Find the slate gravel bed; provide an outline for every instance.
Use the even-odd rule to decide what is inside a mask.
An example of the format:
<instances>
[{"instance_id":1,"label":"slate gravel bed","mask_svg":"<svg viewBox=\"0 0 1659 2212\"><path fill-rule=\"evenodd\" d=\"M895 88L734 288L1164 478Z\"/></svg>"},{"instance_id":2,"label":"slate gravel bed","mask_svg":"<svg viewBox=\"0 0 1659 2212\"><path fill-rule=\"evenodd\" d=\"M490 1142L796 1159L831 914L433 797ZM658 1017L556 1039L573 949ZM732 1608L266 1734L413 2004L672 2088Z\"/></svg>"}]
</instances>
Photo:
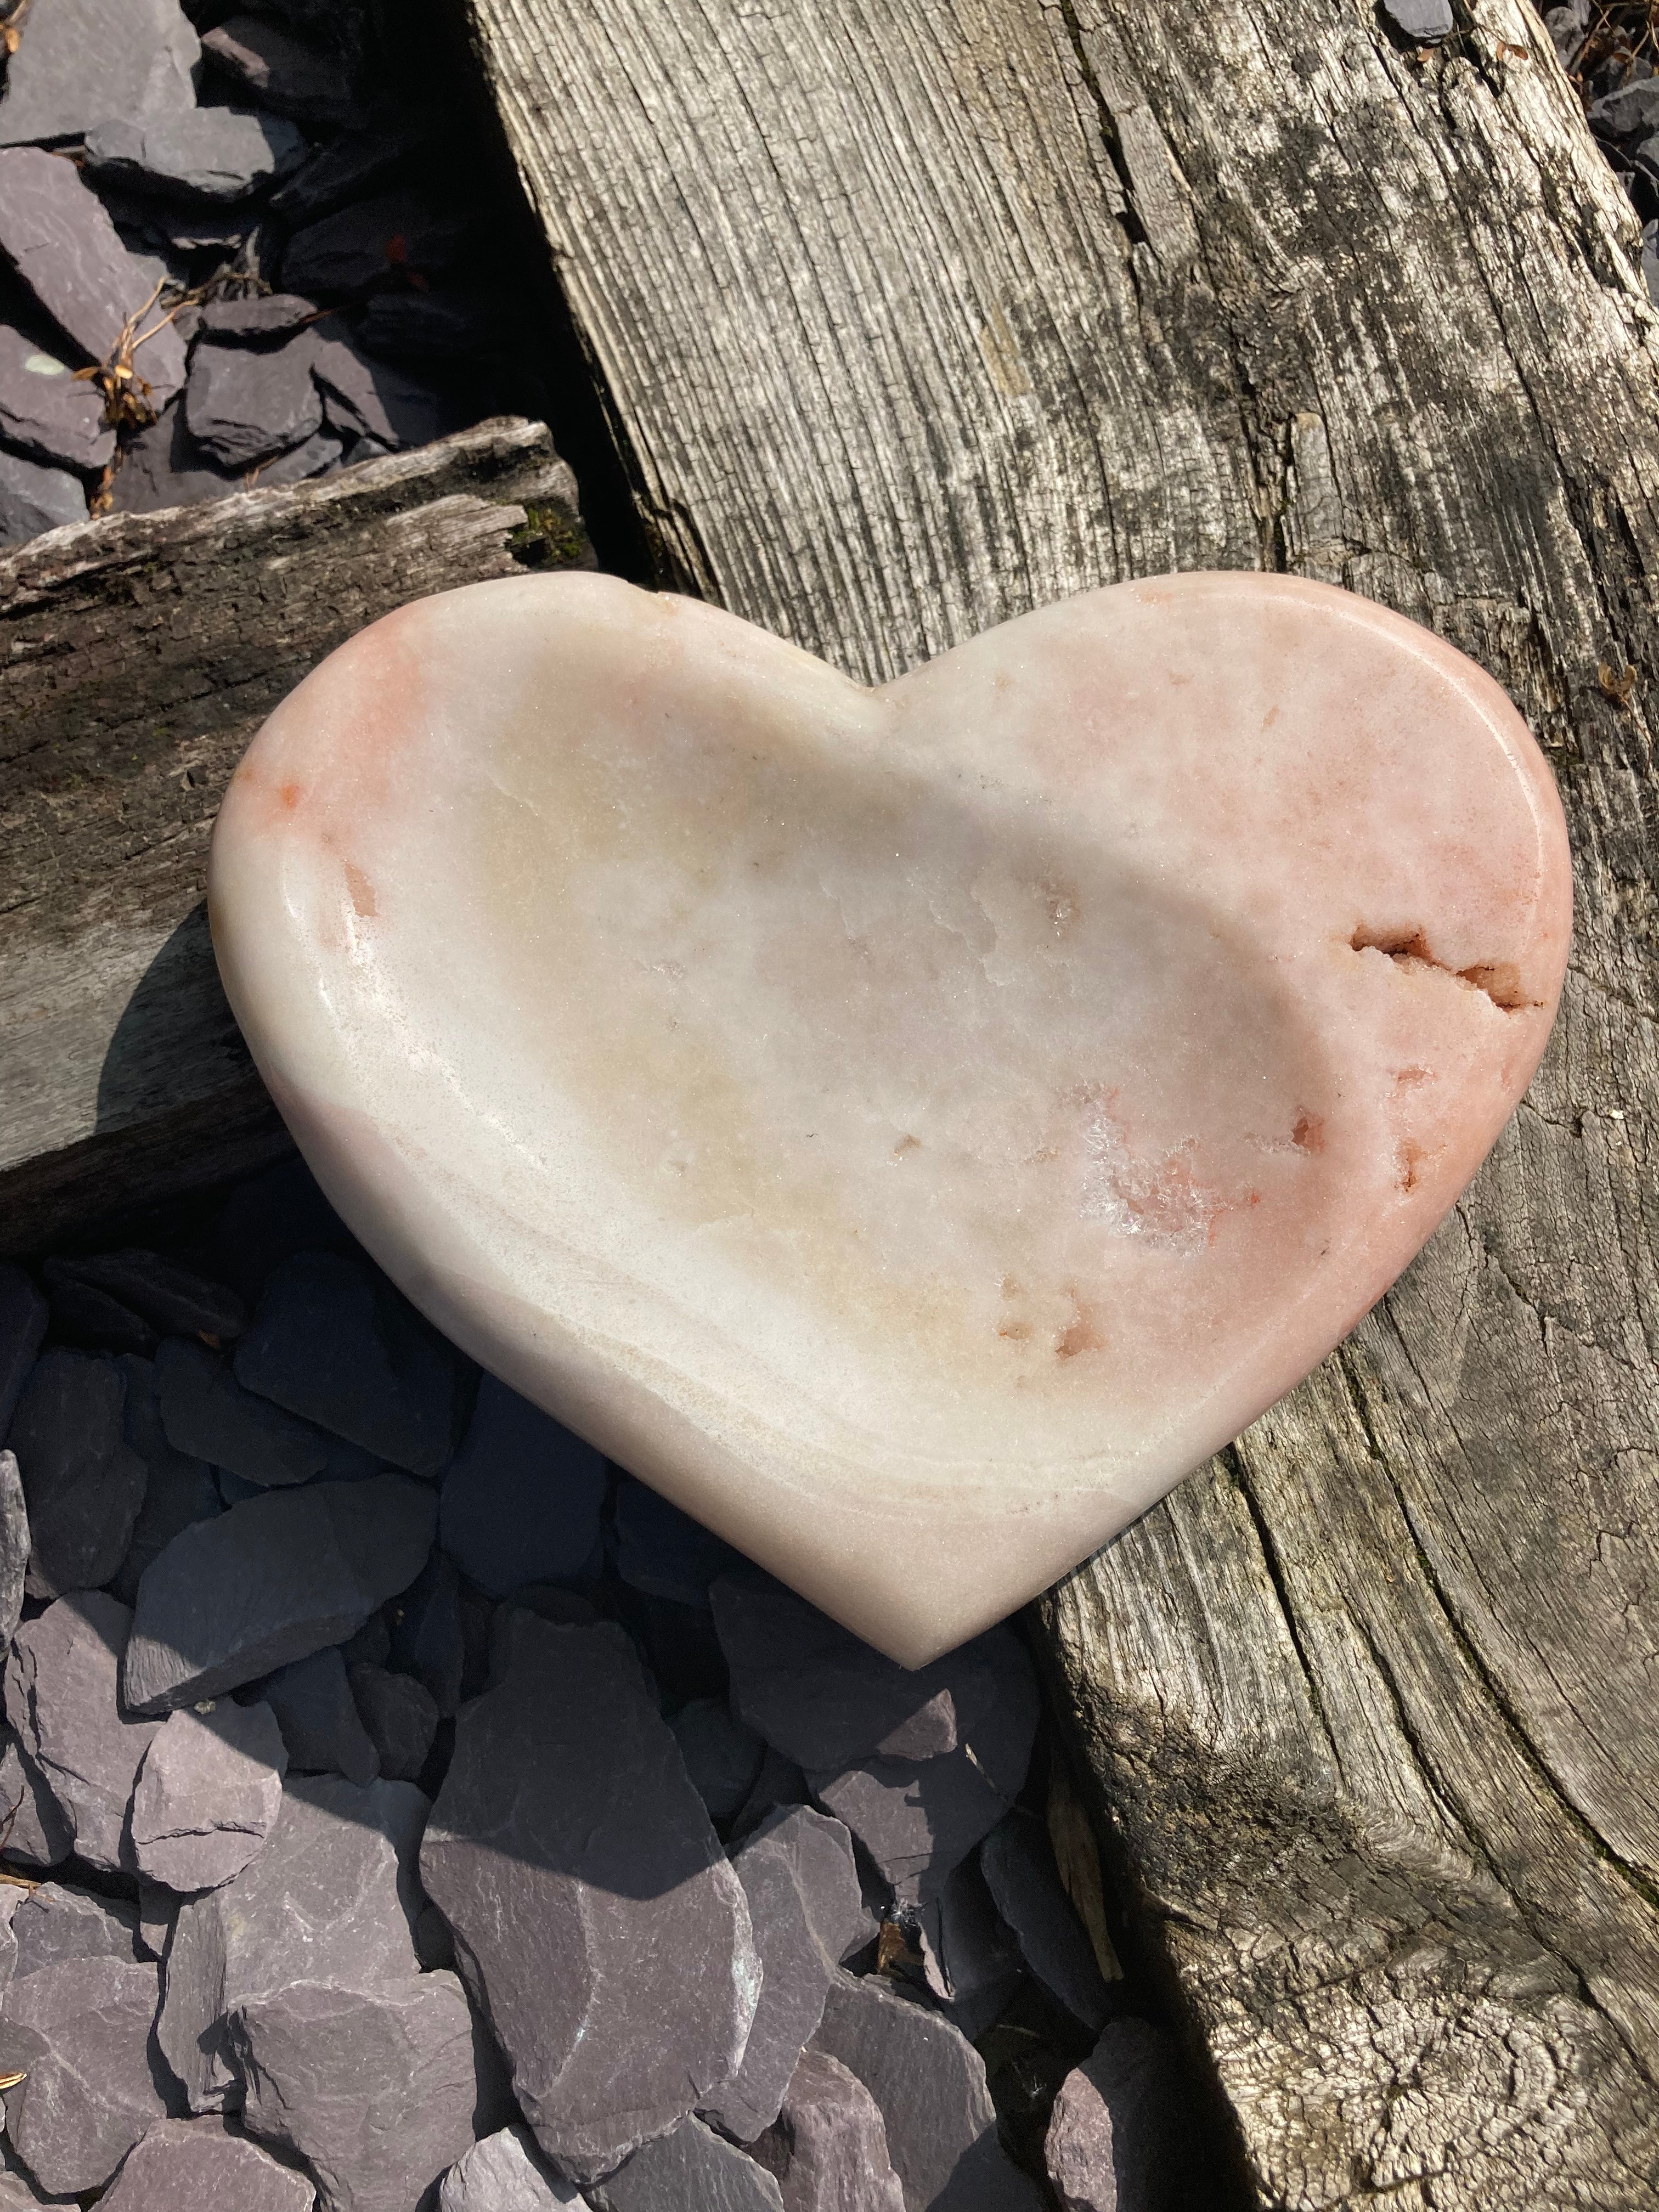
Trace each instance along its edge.
<instances>
[{"instance_id":1,"label":"slate gravel bed","mask_svg":"<svg viewBox=\"0 0 1659 2212\"><path fill-rule=\"evenodd\" d=\"M413 1310L356 1245L292 1158L131 1240L0 1267L0 1613L5 1724L0 1768L0 2074L20 2076L5 2092L0 2208L74 2201L131 2212L520 2212L578 2204L615 2212L1170 2212L1192 2203L1193 2101L1174 2047L1130 1981L1108 1975L1059 1872L1048 1826L1055 1758L1025 1646L1004 1626L914 1674L884 1660L469 1361Z\"/></svg>"},{"instance_id":2,"label":"slate gravel bed","mask_svg":"<svg viewBox=\"0 0 1659 2212\"><path fill-rule=\"evenodd\" d=\"M505 412L552 412L508 211L459 108L428 11L356 0L258 0L246 12L218 0L1 0L0 60L0 548L104 509L143 512L322 476Z\"/></svg>"}]
</instances>

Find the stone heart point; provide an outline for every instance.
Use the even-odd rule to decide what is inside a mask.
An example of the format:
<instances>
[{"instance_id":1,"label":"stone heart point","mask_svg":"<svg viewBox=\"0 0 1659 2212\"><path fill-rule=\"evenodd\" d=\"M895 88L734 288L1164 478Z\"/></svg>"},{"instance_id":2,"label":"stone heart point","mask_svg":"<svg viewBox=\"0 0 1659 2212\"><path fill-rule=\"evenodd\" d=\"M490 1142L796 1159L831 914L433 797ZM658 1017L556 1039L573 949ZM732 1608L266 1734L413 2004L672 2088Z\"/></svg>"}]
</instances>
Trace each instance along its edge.
<instances>
[{"instance_id":1,"label":"stone heart point","mask_svg":"<svg viewBox=\"0 0 1659 2212\"><path fill-rule=\"evenodd\" d=\"M211 925L230 1002L288 1125L337 1210L413 1300L482 1363L892 1657L915 1666L983 1628L1111 1537L1304 1375L1376 1299L1450 1206L1520 1098L1548 1036L1570 945L1570 867L1561 807L1540 752L1495 683L1425 629L1333 587L1251 574L1192 574L1096 591L1006 623L876 691L716 609L586 574L494 581L417 602L368 629L308 676L264 726L226 796L211 851Z\"/></svg>"}]
</instances>

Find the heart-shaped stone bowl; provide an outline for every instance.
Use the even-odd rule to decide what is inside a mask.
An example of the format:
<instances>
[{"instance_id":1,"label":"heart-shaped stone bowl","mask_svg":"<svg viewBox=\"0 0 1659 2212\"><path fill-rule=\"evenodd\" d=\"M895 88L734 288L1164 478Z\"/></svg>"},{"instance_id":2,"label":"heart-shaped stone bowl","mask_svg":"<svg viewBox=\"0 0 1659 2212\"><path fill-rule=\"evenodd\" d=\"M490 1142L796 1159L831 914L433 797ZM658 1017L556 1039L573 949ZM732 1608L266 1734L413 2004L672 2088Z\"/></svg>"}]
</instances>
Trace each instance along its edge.
<instances>
[{"instance_id":1,"label":"heart-shaped stone bowl","mask_svg":"<svg viewBox=\"0 0 1659 2212\"><path fill-rule=\"evenodd\" d=\"M1520 1097L1547 1040L1570 947L1571 877L1562 811L1543 757L1497 684L1427 630L1335 588L1257 574L1194 574L1091 592L990 630L878 691L713 607L573 573L491 582L417 602L368 629L308 676L261 730L225 798L211 852L210 913L225 987L272 1096L338 1211L414 1302L483 1364L890 1656L915 1666L994 1621L1112 1536L1300 1378L1372 1304L1451 1206Z\"/></svg>"}]
</instances>

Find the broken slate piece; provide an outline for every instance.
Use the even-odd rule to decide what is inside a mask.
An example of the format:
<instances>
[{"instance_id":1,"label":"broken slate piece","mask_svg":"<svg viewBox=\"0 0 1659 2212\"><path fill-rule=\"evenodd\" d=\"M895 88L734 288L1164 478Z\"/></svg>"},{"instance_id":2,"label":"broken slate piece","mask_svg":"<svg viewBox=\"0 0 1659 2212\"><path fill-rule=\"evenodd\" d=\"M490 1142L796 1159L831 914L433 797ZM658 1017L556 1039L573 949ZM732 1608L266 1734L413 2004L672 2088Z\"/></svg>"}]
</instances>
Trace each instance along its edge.
<instances>
[{"instance_id":1,"label":"broken slate piece","mask_svg":"<svg viewBox=\"0 0 1659 2212\"><path fill-rule=\"evenodd\" d=\"M0 1261L0 1445L6 1443L13 1414L24 1382L37 1358L46 1331L48 1316L46 1303L27 1273L15 1263Z\"/></svg>"},{"instance_id":2,"label":"broken slate piece","mask_svg":"<svg viewBox=\"0 0 1659 2212\"><path fill-rule=\"evenodd\" d=\"M5 2093L6 2132L33 2177L49 2191L76 2192L100 2189L147 2130L167 2114L150 2064L149 2041L158 1996L158 1970L153 1962L125 1963L112 1958L70 1959L33 1973L8 1990L0 2026L0 2071L22 2070L24 2079Z\"/></svg>"},{"instance_id":3,"label":"broken slate piece","mask_svg":"<svg viewBox=\"0 0 1659 2212\"><path fill-rule=\"evenodd\" d=\"M193 107L200 48L196 33L174 0L35 0L10 62L0 110L0 147L79 139L107 117L161 114Z\"/></svg>"},{"instance_id":4,"label":"broken slate piece","mask_svg":"<svg viewBox=\"0 0 1659 2212\"><path fill-rule=\"evenodd\" d=\"M141 1581L124 1672L125 1695L134 1711L160 1711L234 1688L352 1634L380 1604L414 1579L431 1544L437 1504L429 1489L390 1473L358 1482L319 1482L296 1490L274 1491L184 1530L148 1569Z\"/></svg>"},{"instance_id":5,"label":"broken slate piece","mask_svg":"<svg viewBox=\"0 0 1659 2212\"><path fill-rule=\"evenodd\" d=\"M808 1795L805 1777L799 1766L769 1746L752 1789L731 1827L733 1844L757 1829L771 1813L781 1808L805 1803Z\"/></svg>"},{"instance_id":6,"label":"broken slate piece","mask_svg":"<svg viewBox=\"0 0 1659 2212\"><path fill-rule=\"evenodd\" d=\"M694 2205L699 2212L781 2212L781 2200L775 2180L757 2164L695 2119L687 2118L638 2149L616 2172L587 2189L588 2201L600 2212L685 2212Z\"/></svg>"},{"instance_id":7,"label":"broken slate piece","mask_svg":"<svg viewBox=\"0 0 1659 2212\"><path fill-rule=\"evenodd\" d=\"M740 2065L732 2079L698 2108L738 2142L750 2143L775 2121L800 2056L819 2024L830 1984L842 1958L864 1937L866 1919L850 1837L842 1824L801 1807L778 1813L733 1855L732 1863L747 1897L753 1937L763 1968L759 2001Z\"/></svg>"},{"instance_id":8,"label":"broken slate piece","mask_svg":"<svg viewBox=\"0 0 1659 2212\"><path fill-rule=\"evenodd\" d=\"M370 298L358 329L364 349L397 359L436 362L469 360L501 341L504 332L500 309L490 297L466 293L403 292L384 291Z\"/></svg>"},{"instance_id":9,"label":"broken slate piece","mask_svg":"<svg viewBox=\"0 0 1659 2212\"><path fill-rule=\"evenodd\" d=\"M139 191L220 204L232 204L292 169L308 149L305 136L294 124L276 117L226 107L194 107L158 117L132 118L114 114L87 134L84 149L86 166L93 173Z\"/></svg>"},{"instance_id":10,"label":"broken slate piece","mask_svg":"<svg viewBox=\"0 0 1659 2212\"><path fill-rule=\"evenodd\" d=\"M325 426L297 446L268 461L258 465L250 475L250 489L271 488L304 482L329 472L343 465L346 441L341 434Z\"/></svg>"},{"instance_id":11,"label":"broken slate piece","mask_svg":"<svg viewBox=\"0 0 1659 2212\"><path fill-rule=\"evenodd\" d=\"M212 1702L209 1711L174 1711L156 1734L140 1768L129 1819L133 1850L139 1873L181 1893L214 1888L233 1879L258 1854L281 1808L287 1753L274 1714L266 1703L242 1705L223 1698Z\"/></svg>"},{"instance_id":12,"label":"broken slate piece","mask_svg":"<svg viewBox=\"0 0 1659 2212\"><path fill-rule=\"evenodd\" d=\"M360 200L434 143L441 128L434 118L415 115L386 127L349 132L324 146L272 195L270 211L292 227L300 228L351 201Z\"/></svg>"},{"instance_id":13,"label":"broken slate piece","mask_svg":"<svg viewBox=\"0 0 1659 2212\"><path fill-rule=\"evenodd\" d=\"M220 467L243 470L302 443L322 427L322 400L310 373L313 341L303 331L277 346L223 344L204 339L193 355L185 401L186 424L200 448Z\"/></svg>"},{"instance_id":14,"label":"broken slate piece","mask_svg":"<svg viewBox=\"0 0 1659 2212\"><path fill-rule=\"evenodd\" d=\"M138 1924L137 1939L138 1955L160 1961L164 1958L179 1899L166 1887L140 1878L138 1884Z\"/></svg>"},{"instance_id":15,"label":"broken slate piece","mask_svg":"<svg viewBox=\"0 0 1659 2212\"><path fill-rule=\"evenodd\" d=\"M360 1664L351 1668L348 1680L365 1729L377 1753L381 1773L392 1780L417 1781L431 1749L439 1719L437 1703L420 1680L377 1666Z\"/></svg>"},{"instance_id":16,"label":"broken slate piece","mask_svg":"<svg viewBox=\"0 0 1659 2212\"><path fill-rule=\"evenodd\" d=\"M228 1364L204 1346L182 1338L170 1338L159 1348L155 1375L164 1427L172 1446L237 1475L244 1481L270 1487L296 1485L335 1470L330 1468L331 1438L264 1398L241 1387Z\"/></svg>"},{"instance_id":17,"label":"broken slate piece","mask_svg":"<svg viewBox=\"0 0 1659 2212\"><path fill-rule=\"evenodd\" d=\"M127 1382L123 1418L125 1441L144 1462L148 1472L144 1496L126 1553L108 1587L126 1605L134 1604L142 1573L174 1537L194 1522L215 1517L222 1509L212 1469L204 1459L176 1450L167 1439L161 1419L154 1362L127 1354L118 1360Z\"/></svg>"},{"instance_id":18,"label":"broken slate piece","mask_svg":"<svg viewBox=\"0 0 1659 2212\"><path fill-rule=\"evenodd\" d=\"M82 2201L78 2196L48 2193L36 2185L9 2142L0 2134L0 2212L34 2212L39 2205L55 2205L78 2208Z\"/></svg>"},{"instance_id":19,"label":"broken slate piece","mask_svg":"<svg viewBox=\"0 0 1659 2212\"><path fill-rule=\"evenodd\" d=\"M501 1677L459 1713L453 1756L422 1847L422 1880L455 1934L458 1960L511 2066L515 2095L544 2151L566 2177L583 2185L718 2091L737 2069L754 2014L760 1977L744 1895L685 1772L632 1643L615 1624L557 1628L516 1609L507 1613Z\"/></svg>"},{"instance_id":20,"label":"broken slate piece","mask_svg":"<svg viewBox=\"0 0 1659 2212\"><path fill-rule=\"evenodd\" d=\"M298 329L319 313L314 302L293 294L273 294L244 299L213 301L204 308L201 328L203 336L224 342L269 338Z\"/></svg>"},{"instance_id":21,"label":"broken slate piece","mask_svg":"<svg viewBox=\"0 0 1659 2212\"><path fill-rule=\"evenodd\" d=\"M380 1781L363 1790L332 1776L289 1779L280 1812L260 1853L230 1884L181 1902L168 1954L165 1998L157 2030L162 2051L185 2087L192 2111L216 2109L236 2079L227 2058L222 2021L231 2007L296 1980L368 1986L404 1981L419 1968L410 1929L422 1904L414 1864L428 1802L411 1784Z\"/></svg>"},{"instance_id":22,"label":"broken slate piece","mask_svg":"<svg viewBox=\"0 0 1659 2212\"><path fill-rule=\"evenodd\" d=\"M19 544L51 530L88 520L87 496L80 479L63 470L47 466L0 448L0 547Z\"/></svg>"},{"instance_id":23,"label":"broken slate piece","mask_svg":"<svg viewBox=\"0 0 1659 2212\"><path fill-rule=\"evenodd\" d=\"M283 285L292 290L334 296L353 294L394 274L428 278L456 263L464 251L473 224L471 215L421 191L406 188L345 207L295 232L285 250L282 264Z\"/></svg>"},{"instance_id":24,"label":"broken slate piece","mask_svg":"<svg viewBox=\"0 0 1659 2212\"><path fill-rule=\"evenodd\" d=\"M235 1375L246 1387L416 1475L434 1476L447 1464L453 1450L464 1370L460 1356L382 1276L338 1255L309 1252L283 1262L273 1271L235 1357Z\"/></svg>"},{"instance_id":25,"label":"broken slate piece","mask_svg":"<svg viewBox=\"0 0 1659 2212\"><path fill-rule=\"evenodd\" d=\"M339 1649L331 1646L276 1670L264 1685L262 1694L276 1717L292 1768L297 1772L338 1773L359 1787L367 1787L380 1772L378 1754L362 1724Z\"/></svg>"},{"instance_id":26,"label":"broken slate piece","mask_svg":"<svg viewBox=\"0 0 1659 2212\"><path fill-rule=\"evenodd\" d=\"M92 362L102 362L113 352L130 319L138 316L155 291L155 279L123 244L106 210L70 161L33 147L0 148L0 249L40 305ZM135 353L135 367L161 401L185 382L185 349L163 312L150 305L139 328L144 340Z\"/></svg>"},{"instance_id":27,"label":"broken slate piece","mask_svg":"<svg viewBox=\"0 0 1659 2212\"><path fill-rule=\"evenodd\" d=\"M552 2175L541 2161L527 2129L516 2123L477 2142L443 2179L439 2190L436 2212L563 2212L563 2208L584 2206L586 2200L574 2187Z\"/></svg>"},{"instance_id":28,"label":"broken slate piece","mask_svg":"<svg viewBox=\"0 0 1659 2212\"><path fill-rule=\"evenodd\" d=\"M890 2163L884 2124L874 2100L856 2076L824 2052L811 2050L804 2052L784 2098L778 2120L748 2151L778 2179L785 2212L906 2212L902 2188Z\"/></svg>"},{"instance_id":29,"label":"broken slate piece","mask_svg":"<svg viewBox=\"0 0 1659 2212\"><path fill-rule=\"evenodd\" d=\"M436 1547L418 1577L390 1608L392 1625L388 1632L382 1616L366 1626L365 1634L373 1633L377 1622L387 1642L382 1653L354 1647L348 1656L348 1664L388 1665L399 1673L412 1676L431 1694L440 1717L452 1717L459 1704L466 1652L459 1605L459 1578L454 1562Z\"/></svg>"},{"instance_id":30,"label":"broken slate piece","mask_svg":"<svg viewBox=\"0 0 1659 2212\"><path fill-rule=\"evenodd\" d=\"M951 2019L973 2042L1001 2015L1021 1983L1022 1955L1017 1937L999 1914L975 1856L970 1856L951 1872L935 1902L922 1909L919 1932L928 1985L948 2007Z\"/></svg>"},{"instance_id":31,"label":"broken slate piece","mask_svg":"<svg viewBox=\"0 0 1659 2212\"><path fill-rule=\"evenodd\" d=\"M742 1554L661 1496L631 1477L624 1476L618 1481L615 1510L616 1565L621 1580L647 1595L705 1610L710 1606L710 1585L719 1577L749 1567Z\"/></svg>"},{"instance_id":32,"label":"broken slate piece","mask_svg":"<svg viewBox=\"0 0 1659 2212\"><path fill-rule=\"evenodd\" d=\"M1089 1936L1060 1880L1045 1824L1032 1813L1016 1808L982 1842L979 1856L983 1877L1000 1914L1016 1936L1028 1969L1090 2033L1098 2033L1109 2016L1109 1999Z\"/></svg>"},{"instance_id":33,"label":"broken slate piece","mask_svg":"<svg viewBox=\"0 0 1659 2212\"><path fill-rule=\"evenodd\" d=\"M771 1744L808 1770L837 1767L871 1755L921 1760L948 1753L996 1701L1005 1680L1020 1672L1024 1653L1008 1631L996 1629L914 1672L899 1667L779 1583L752 1571L723 1577L709 1591L716 1626L732 1673L733 1709Z\"/></svg>"},{"instance_id":34,"label":"broken slate piece","mask_svg":"<svg viewBox=\"0 0 1659 2212\"><path fill-rule=\"evenodd\" d=\"M112 487L112 507L116 512L145 513L232 495L246 488L241 476L216 469L189 435L182 398L174 398L155 422L139 433L124 450Z\"/></svg>"},{"instance_id":35,"label":"broken slate piece","mask_svg":"<svg viewBox=\"0 0 1659 2212\"><path fill-rule=\"evenodd\" d=\"M1056 2096L1044 2148L1048 2171L1062 2212L1176 2212L1188 2203L1176 2052L1169 2039L1144 2021L1127 2017L1109 2024L1088 2060L1067 2075Z\"/></svg>"},{"instance_id":36,"label":"broken slate piece","mask_svg":"<svg viewBox=\"0 0 1659 2212\"><path fill-rule=\"evenodd\" d=\"M125 1837L125 1816L137 1771L158 1724L127 1715L118 1699L119 1668L133 1614L105 1592L83 1590L59 1599L17 1631L5 1665L6 1716L21 1745L73 1830L78 1855L106 1872L133 1870Z\"/></svg>"},{"instance_id":37,"label":"broken slate piece","mask_svg":"<svg viewBox=\"0 0 1659 2212\"><path fill-rule=\"evenodd\" d=\"M0 1856L39 1869L54 1866L69 1855L74 1841L73 1829L32 1761L23 1757L14 1733L8 1728L0 1735Z\"/></svg>"},{"instance_id":38,"label":"broken slate piece","mask_svg":"<svg viewBox=\"0 0 1659 2212\"><path fill-rule=\"evenodd\" d=\"M247 1317L242 1301L226 1285L206 1279L155 1253L139 1249L127 1249L58 1261L62 1272L104 1291L147 1322L161 1334L210 1337L226 1341L240 1334Z\"/></svg>"},{"instance_id":39,"label":"broken slate piece","mask_svg":"<svg viewBox=\"0 0 1659 2212\"><path fill-rule=\"evenodd\" d=\"M49 465L86 471L100 469L115 451L115 431L104 422L104 398L89 381L75 379L70 364L13 327L0 325L0 437L29 458Z\"/></svg>"},{"instance_id":40,"label":"broken slate piece","mask_svg":"<svg viewBox=\"0 0 1659 2212\"><path fill-rule=\"evenodd\" d=\"M104 1291L67 1273L61 1259L49 1258L43 1267L55 1333L76 1344L118 1352L147 1355L154 1352L158 1341L155 1332L137 1315Z\"/></svg>"},{"instance_id":41,"label":"broken slate piece","mask_svg":"<svg viewBox=\"0 0 1659 2212\"><path fill-rule=\"evenodd\" d=\"M460 1982L441 1969L392 1984L353 1988L331 1972L326 1983L298 1982L240 2002L228 2014L228 2044L247 2088L242 2118L249 2132L303 2162L318 2182L320 2212L407 2212L471 2144L482 2094L473 2018Z\"/></svg>"},{"instance_id":42,"label":"broken slate piece","mask_svg":"<svg viewBox=\"0 0 1659 2212\"><path fill-rule=\"evenodd\" d=\"M0 1451L0 1650L8 1645L21 1620L31 1544L27 1504L16 1456L10 1449Z\"/></svg>"},{"instance_id":43,"label":"broken slate piece","mask_svg":"<svg viewBox=\"0 0 1659 2212\"><path fill-rule=\"evenodd\" d=\"M342 433L376 442L384 451L422 445L437 437L443 428L444 404L438 393L386 362L366 354L344 336L328 332L326 325L320 329L313 371L322 392L328 422ZM375 457L373 453L352 448L349 458L352 463Z\"/></svg>"},{"instance_id":44,"label":"broken slate piece","mask_svg":"<svg viewBox=\"0 0 1659 2212\"><path fill-rule=\"evenodd\" d=\"M489 1594L500 1598L525 1583L555 1582L580 1575L599 1534L599 1516L606 1487L606 1463L601 1455L491 1375L482 1376L465 1437L443 1477L439 1540L466 1576Z\"/></svg>"},{"instance_id":45,"label":"broken slate piece","mask_svg":"<svg viewBox=\"0 0 1659 2212\"><path fill-rule=\"evenodd\" d=\"M155 2124L128 2154L107 2193L100 2200L100 2212L311 2212L316 2195L307 2177L283 2164L219 2117L164 2119Z\"/></svg>"},{"instance_id":46,"label":"broken slate piece","mask_svg":"<svg viewBox=\"0 0 1659 2212\"><path fill-rule=\"evenodd\" d=\"M344 127L358 121L356 101L338 58L302 43L256 15L233 15L208 33L202 42L204 55L223 76L240 87L262 106L298 122L328 128Z\"/></svg>"},{"instance_id":47,"label":"broken slate piece","mask_svg":"<svg viewBox=\"0 0 1659 2212\"><path fill-rule=\"evenodd\" d=\"M768 1750L759 1735L733 1717L722 1700L707 1698L691 1701L673 1715L670 1722L689 1775L713 1819L718 1822L731 1819L745 1803L759 1776Z\"/></svg>"},{"instance_id":48,"label":"broken slate piece","mask_svg":"<svg viewBox=\"0 0 1659 2212\"><path fill-rule=\"evenodd\" d=\"M1592 102L1587 113L1593 131L1602 139L1629 140L1640 139L1659 129L1659 77L1634 80Z\"/></svg>"},{"instance_id":49,"label":"broken slate piece","mask_svg":"<svg viewBox=\"0 0 1659 2212\"><path fill-rule=\"evenodd\" d=\"M123 1900L106 1899L58 1882L47 1882L26 1897L12 1911L10 1930L15 1954L12 1980L19 1982L35 1973L76 1959L110 1959L124 1964L140 1963L137 1911Z\"/></svg>"},{"instance_id":50,"label":"broken slate piece","mask_svg":"<svg viewBox=\"0 0 1659 2212\"><path fill-rule=\"evenodd\" d=\"M1383 14L1401 35L1419 46L1437 45L1451 34L1455 27L1449 0L1382 0Z\"/></svg>"}]
</instances>

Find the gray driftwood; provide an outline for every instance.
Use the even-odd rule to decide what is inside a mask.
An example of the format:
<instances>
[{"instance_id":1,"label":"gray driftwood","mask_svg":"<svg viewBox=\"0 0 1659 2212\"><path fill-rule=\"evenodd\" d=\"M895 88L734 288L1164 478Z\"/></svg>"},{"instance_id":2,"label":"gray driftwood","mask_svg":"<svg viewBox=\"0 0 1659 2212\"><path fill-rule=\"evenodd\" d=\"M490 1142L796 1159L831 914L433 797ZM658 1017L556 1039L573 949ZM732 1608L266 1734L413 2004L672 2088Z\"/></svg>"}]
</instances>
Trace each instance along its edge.
<instances>
[{"instance_id":1,"label":"gray driftwood","mask_svg":"<svg viewBox=\"0 0 1659 2212\"><path fill-rule=\"evenodd\" d=\"M1369 0L471 0L478 51L593 357L666 573L869 679L884 678L985 625L1087 585L1177 568L1262 566L1338 581L1429 623L1493 672L1528 718L1561 776L1579 866L1578 940L1558 1036L1529 1098L1454 1216L1385 1303L1300 1390L1039 1607L1040 1635L1103 1805L1141 1925L1231 2114L1245 2197L1264 2206L1448 2212L1649 2211L1659 2199L1659 1524L1656 1506L1656 817L1652 724L1659 678L1659 327L1638 272L1636 228L1534 15L1519 0L1458 0L1458 35L1428 55L1394 40Z\"/></svg>"},{"instance_id":2,"label":"gray driftwood","mask_svg":"<svg viewBox=\"0 0 1659 2212\"><path fill-rule=\"evenodd\" d=\"M167 1195L251 1165L285 1141L218 986L202 905L207 840L226 779L261 720L313 665L358 627L410 597L513 571L522 559L592 562L576 515L574 481L539 425L502 420L323 481L151 515L106 517L0 555L0 1251L19 1250L106 1208Z\"/></svg>"}]
</instances>

